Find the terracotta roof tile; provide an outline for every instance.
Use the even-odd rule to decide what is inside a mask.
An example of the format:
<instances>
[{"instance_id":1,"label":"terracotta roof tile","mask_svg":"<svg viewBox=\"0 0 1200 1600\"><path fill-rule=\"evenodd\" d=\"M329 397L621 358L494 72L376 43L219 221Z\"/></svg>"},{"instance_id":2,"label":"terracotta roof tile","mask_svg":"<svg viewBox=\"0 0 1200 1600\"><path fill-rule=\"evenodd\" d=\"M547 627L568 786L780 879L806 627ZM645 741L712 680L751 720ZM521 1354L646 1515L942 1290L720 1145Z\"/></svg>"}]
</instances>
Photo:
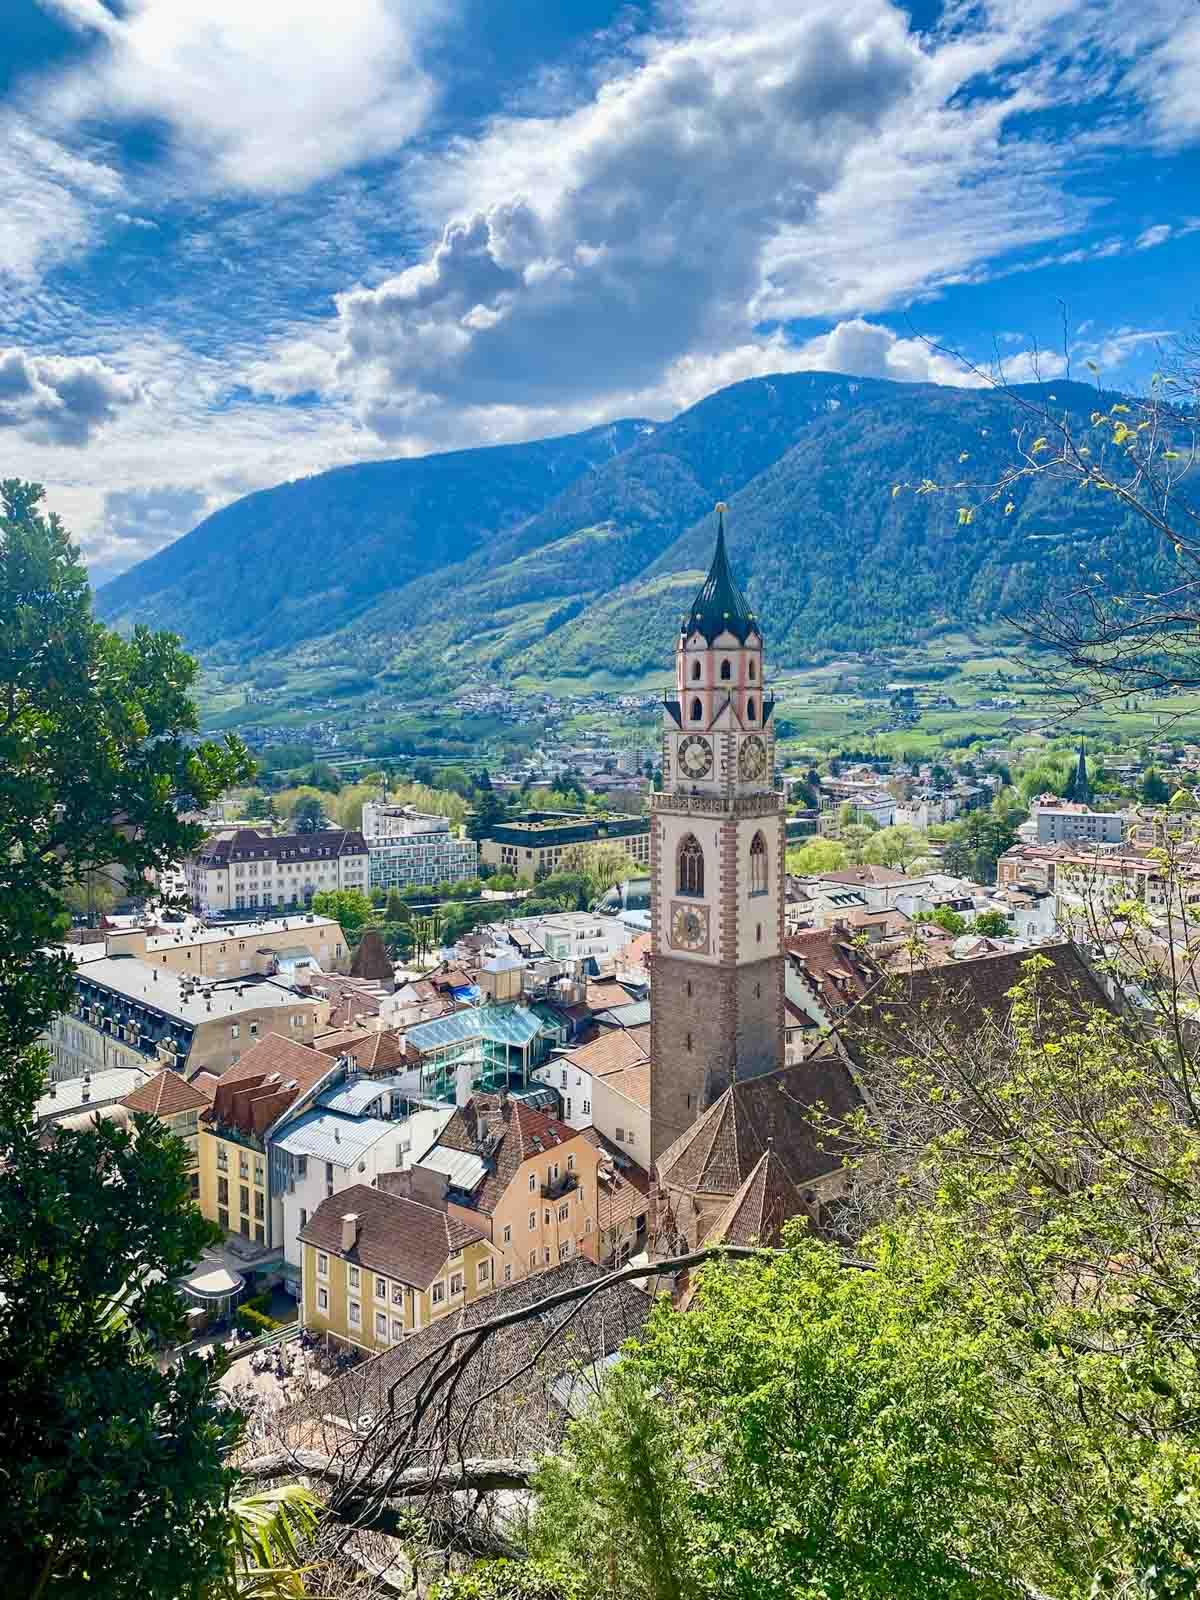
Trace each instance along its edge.
<instances>
[{"instance_id":1,"label":"terracotta roof tile","mask_svg":"<svg viewBox=\"0 0 1200 1600\"><path fill-rule=\"evenodd\" d=\"M132 1111L148 1113L164 1118L182 1112L206 1109L210 1103L210 1098L182 1078L178 1073L165 1068L153 1078L121 1099L119 1103Z\"/></svg>"},{"instance_id":2,"label":"terracotta roof tile","mask_svg":"<svg viewBox=\"0 0 1200 1600\"><path fill-rule=\"evenodd\" d=\"M488 1095L476 1095L467 1106L458 1108L442 1132L437 1143L448 1148L479 1155L486 1153L489 1169L474 1199L475 1207L484 1215L491 1215L523 1162L531 1157L556 1148L582 1136L564 1123L519 1101Z\"/></svg>"},{"instance_id":3,"label":"terracotta roof tile","mask_svg":"<svg viewBox=\"0 0 1200 1600\"><path fill-rule=\"evenodd\" d=\"M277 1117L335 1067L333 1060L326 1054L277 1034L269 1034L250 1049L222 1075L217 1085L212 1107L202 1115L202 1121L212 1124L223 1123L238 1127L248 1133L261 1136Z\"/></svg>"},{"instance_id":4,"label":"terracotta roof tile","mask_svg":"<svg viewBox=\"0 0 1200 1600\"><path fill-rule=\"evenodd\" d=\"M650 1025L640 1025L630 1029L615 1028L608 1030L590 1042L575 1047L567 1058L573 1066L596 1077L603 1077L648 1059Z\"/></svg>"}]
</instances>

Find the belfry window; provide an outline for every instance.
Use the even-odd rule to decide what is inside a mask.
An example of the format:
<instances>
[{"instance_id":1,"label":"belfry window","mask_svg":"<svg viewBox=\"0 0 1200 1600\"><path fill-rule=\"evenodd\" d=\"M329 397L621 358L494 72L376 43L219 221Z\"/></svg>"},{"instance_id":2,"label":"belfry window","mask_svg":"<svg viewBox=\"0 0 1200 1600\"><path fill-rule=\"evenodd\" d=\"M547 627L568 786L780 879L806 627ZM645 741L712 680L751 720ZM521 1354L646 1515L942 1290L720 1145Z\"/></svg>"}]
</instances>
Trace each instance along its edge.
<instances>
[{"instance_id":1,"label":"belfry window","mask_svg":"<svg viewBox=\"0 0 1200 1600\"><path fill-rule=\"evenodd\" d=\"M753 722L756 717L756 702L753 696L747 700L747 720Z\"/></svg>"},{"instance_id":2,"label":"belfry window","mask_svg":"<svg viewBox=\"0 0 1200 1600\"><path fill-rule=\"evenodd\" d=\"M760 831L755 834L750 847L750 892L755 895L767 893L768 885L768 854L764 834Z\"/></svg>"},{"instance_id":3,"label":"belfry window","mask_svg":"<svg viewBox=\"0 0 1200 1600\"><path fill-rule=\"evenodd\" d=\"M700 697L693 698L691 709L691 721L700 721L703 716L703 706Z\"/></svg>"},{"instance_id":4,"label":"belfry window","mask_svg":"<svg viewBox=\"0 0 1200 1600\"><path fill-rule=\"evenodd\" d=\"M691 677L693 681L697 681L701 680L702 670L701 662L698 658L693 661L691 672Z\"/></svg>"},{"instance_id":5,"label":"belfry window","mask_svg":"<svg viewBox=\"0 0 1200 1600\"><path fill-rule=\"evenodd\" d=\"M748 665L748 675L750 680L754 681L756 674L756 667L754 659L751 658Z\"/></svg>"},{"instance_id":6,"label":"belfry window","mask_svg":"<svg viewBox=\"0 0 1200 1600\"><path fill-rule=\"evenodd\" d=\"M682 895L702 896L704 892L704 861L702 848L694 835L688 834L683 839L679 848L677 860L677 892Z\"/></svg>"},{"instance_id":7,"label":"belfry window","mask_svg":"<svg viewBox=\"0 0 1200 1600\"><path fill-rule=\"evenodd\" d=\"M731 665L730 660L726 659L721 662L720 671L720 679L723 681L729 681L731 677Z\"/></svg>"}]
</instances>

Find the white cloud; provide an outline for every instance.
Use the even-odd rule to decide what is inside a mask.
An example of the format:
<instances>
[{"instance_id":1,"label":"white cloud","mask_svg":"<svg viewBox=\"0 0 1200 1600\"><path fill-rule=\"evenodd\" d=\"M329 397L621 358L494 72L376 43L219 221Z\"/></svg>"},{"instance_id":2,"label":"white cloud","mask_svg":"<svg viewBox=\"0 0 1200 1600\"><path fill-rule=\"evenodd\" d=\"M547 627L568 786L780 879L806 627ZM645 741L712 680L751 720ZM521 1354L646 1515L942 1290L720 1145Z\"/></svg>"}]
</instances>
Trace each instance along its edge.
<instances>
[{"instance_id":1,"label":"white cloud","mask_svg":"<svg viewBox=\"0 0 1200 1600\"><path fill-rule=\"evenodd\" d=\"M1157 224L1145 229L1135 242L1134 248L1138 250L1144 250L1156 247L1171 237L1172 230L1169 224Z\"/></svg>"},{"instance_id":2,"label":"white cloud","mask_svg":"<svg viewBox=\"0 0 1200 1600\"><path fill-rule=\"evenodd\" d=\"M192 186L235 192L273 193L301 187L361 162L396 151L423 126L434 99L434 85L419 61L419 43L437 19L432 0L310 0L130 0L118 16L96 0L57 0L56 10L97 43L86 63L60 77L45 94L47 115L69 128L92 118L162 119L170 126L178 159Z\"/></svg>"},{"instance_id":3,"label":"white cloud","mask_svg":"<svg viewBox=\"0 0 1200 1600\"><path fill-rule=\"evenodd\" d=\"M29 284L50 266L79 251L89 241L94 208L117 199L124 189L121 176L108 162L88 154L81 143L72 151L41 133L30 119L14 110L0 108L0 284L6 279Z\"/></svg>"},{"instance_id":4,"label":"white cloud","mask_svg":"<svg viewBox=\"0 0 1200 1600\"><path fill-rule=\"evenodd\" d=\"M140 384L95 357L76 358L33 356L15 348L0 351L0 429L11 428L38 442L79 447L89 444L94 432L114 420L122 410L135 405L144 397Z\"/></svg>"}]
</instances>

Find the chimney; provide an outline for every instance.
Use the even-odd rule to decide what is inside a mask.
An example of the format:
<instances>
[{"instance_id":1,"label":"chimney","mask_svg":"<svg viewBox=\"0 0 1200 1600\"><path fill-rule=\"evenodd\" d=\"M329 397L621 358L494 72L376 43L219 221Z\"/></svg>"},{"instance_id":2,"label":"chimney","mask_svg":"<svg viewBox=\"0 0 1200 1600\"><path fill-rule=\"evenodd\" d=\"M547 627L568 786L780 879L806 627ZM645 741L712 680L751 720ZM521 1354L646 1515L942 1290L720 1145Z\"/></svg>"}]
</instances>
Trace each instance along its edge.
<instances>
[{"instance_id":1,"label":"chimney","mask_svg":"<svg viewBox=\"0 0 1200 1600\"><path fill-rule=\"evenodd\" d=\"M359 1218L357 1213L347 1213L341 1217L341 1247L343 1252L348 1252L356 1247L359 1231Z\"/></svg>"}]
</instances>

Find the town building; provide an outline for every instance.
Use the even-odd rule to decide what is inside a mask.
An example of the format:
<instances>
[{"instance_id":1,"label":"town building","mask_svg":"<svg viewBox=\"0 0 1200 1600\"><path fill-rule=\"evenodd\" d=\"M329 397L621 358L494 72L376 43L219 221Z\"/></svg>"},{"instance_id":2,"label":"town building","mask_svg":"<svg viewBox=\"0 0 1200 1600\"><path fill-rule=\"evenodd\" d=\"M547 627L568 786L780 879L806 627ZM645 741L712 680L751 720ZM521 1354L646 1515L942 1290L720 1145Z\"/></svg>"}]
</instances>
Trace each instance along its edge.
<instances>
[{"instance_id":1,"label":"town building","mask_svg":"<svg viewBox=\"0 0 1200 1600\"><path fill-rule=\"evenodd\" d=\"M436 1184L407 1195L359 1184L320 1205L301 1231L302 1275L301 1321L305 1328L347 1345L373 1352L389 1349L494 1289L493 1253L482 1229L447 1208L443 1182L438 1203Z\"/></svg>"},{"instance_id":2,"label":"town building","mask_svg":"<svg viewBox=\"0 0 1200 1600\"><path fill-rule=\"evenodd\" d=\"M605 1029L598 1037L555 1056L533 1073L535 1080L558 1093L560 1119L576 1130L592 1127L646 1170L650 1163L649 1047L650 1027L644 1024L628 1029L618 1027Z\"/></svg>"},{"instance_id":3,"label":"town building","mask_svg":"<svg viewBox=\"0 0 1200 1600\"><path fill-rule=\"evenodd\" d=\"M162 1122L173 1135L181 1140L189 1152L189 1169L193 1200L199 1201L199 1173L198 1140L199 1115L209 1107L209 1097L172 1070L165 1068L153 1078L121 1097L119 1103L129 1112L151 1116Z\"/></svg>"},{"instance_id":4,"label":"town building","mask_svg":"<svg viewBox=\"0 0 1200 1600\"><path fill-rule=\"evenodd\" d=\"M369 856L361 831L335 829L271 836L249 827L212 837L184 863L191 903L197 913L206 916L242 911L309 907L316 892L357 888L365 893L369 885Z\"/></svg>"},{"instance_id":5,"label":"town building","mask_svg":"<svg viewBox=\"0 0 1200 1600\"><path fill-rule=\"evenodd\" d=\"M758 622L734 582L726 554L723 511L719 506L716 548L710 572L683 621L676 641L674 694L665 702L662 741L663 791L652 797L651 871L652 895L651 1133L652 1158L676 1142L732 1084L782 1066L784 1043L783 917L784 831L781 796L774 790L774 703L763 680L763 638Z\"/></svg>"},{"instance_id":6,"label":"town building","mask_svg":"<svg viewBox=\"0 0 1200 1600\"><path fill-rule=\"evenodd\" d=\"M368 880L370 889L391 889L476 878L479 870L479 846L475 841L455 835L446 817L418 812L411 807L368 801L363 806L363 836L366 844L369 864Z\"/></svg>"},{"instance_id":7,"label":"town building","mask_svg":"<svg viewBox=\"0 0 1200 1600\"><path fill-rule=\"evenodd\" d=\"M546 1270L582 1253L595 1261L602 1258L598 1193L602 1151L597 1140L508 1095L478 1095L456 1110L433 1148L417 1166L443 1174L448 1182L448 1212L482 1231L494 1247L499 1283L509 1283Z\"/></svg>"},{"instance_id":8,"label":"town building","mask_svg":"<svg viewBox=\"0 0 1200 1600\"><path fill-rule=\"evenodd\" d=\"M272 1183L268 1151L272 1131L286 1114L313 1100L317 1090L335 1079L341 1071L335 1058L273 1033L252 1049L216 1083L211 1107L200 1115L198 1132L199 1202L202 1213L228 1233L238 1233L265 1251L283 1254L283 1196Z\"/></svg>"},{"instance_id":9,"label":"town building","mask_svg":"<svg viewBox=\"0 0 1200 1600\"><path fill-rule=\"evenodd\" d=\"M480 856L483 863L499 871L531 879L558 871L565 855L576 848L609 843L626 852L639 865L648 865L650 854L650 819L616 812L588 813L529 811L494 824L488 837L480 843Z\"/></svg>"},{"instance_id":10,"label":"town building","mask_svg":"<svg viewBox=\"0 0 1200 1600\"><path fill-rule=\"evenodd\" d=\"M1033 819L1036 823L1036 835L1038 844L1055 844L1069 842L1092 844L1119 844L1124 840L1126 823L1123 813L1092 811L1086 803L1062 801L1052 806L1039 806L1034 808Z\"/></svg>"},{"instance_id":11,"label":"town building","mask_svg":"<svg viewBox=\"0 0 1200 1600\"><path fill-rule=\"evenodd\" d=\"M270 1033L283 1034L301 1045L313 1039L319 1011L317 1000L281 980L251 972L242 977L200 978L130 955L103 955L79 961L71 1008L53 1019L44 1038L52 1056L51 1079L67 1079L109 1068L135 1067L152 1074L165 1066L190 1079L200 1072L221 1076L256 1042Z\"/></svg>"},{"instance_id":12,"label":"town building","mask_svg":"<svg viewBox=\"0 0 1200 1600\"><path fill-rule=\"evenodd\" d=\"M121 1102L126 1095L144 1086L150 1079L150 1073L139 1065L105 1067L73 1076L50 1080L35 1106L35 1121L39 1124L60 1123L79 1114L107 1113L114 1108L122 1109ZM116 1120L125 1120L123 1115Z\"/></svg>"},{"instance_id":13,"label":"town building","mask_svg":"<svg viewBox=\"0 0 1200 1600\"><path fill-rule=\"evenodd\" d=\"M79 947L72 954L81 963L100 955L129 956L193 977L218 979L253 974L292 977L307 970L329 970L345 964L349 950L337 920L309 912L281 918L255 918L213 926L192 917L178 927L156 928L133 926L118 928L104 934L102 951L93 942Z\"/></svg>"}]
</instances>

